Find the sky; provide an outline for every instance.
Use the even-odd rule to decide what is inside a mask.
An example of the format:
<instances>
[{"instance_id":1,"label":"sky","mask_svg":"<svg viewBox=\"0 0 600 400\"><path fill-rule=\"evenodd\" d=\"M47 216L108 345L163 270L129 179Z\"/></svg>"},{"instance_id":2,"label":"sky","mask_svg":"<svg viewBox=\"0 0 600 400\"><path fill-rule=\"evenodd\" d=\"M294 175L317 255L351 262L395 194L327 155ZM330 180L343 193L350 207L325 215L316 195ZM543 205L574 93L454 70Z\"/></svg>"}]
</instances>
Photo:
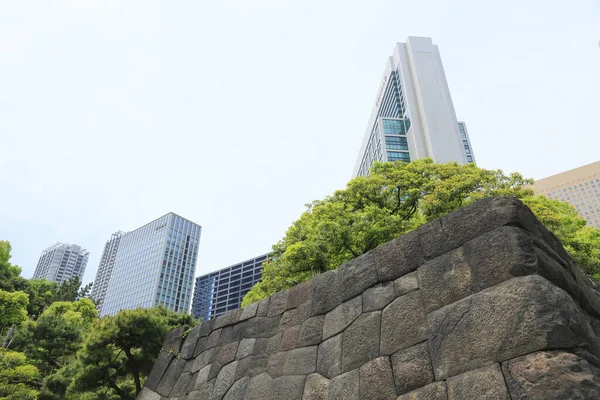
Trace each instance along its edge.
<instances>
[{"instance_id":1,"label":"sky","mask_svg":"<svg viewBox=\"0 0 600 400\"><path fill-rule=\"evenodd\" d=\"M466 121L478 166L540 178L600 160L600 1L537 1L329 0L118 1L66 0L62 1L5 1L0 4L0 239L12 243L12 263L20 266L26 279L32 276L41 252L56 241L79 244L91 252L83 283L93 281L105 241L117 230L129 231L172 211L203 226L196 276L266 253L305 209L304 205L344 187L350 179L386 62L396 43L410 36L431 36L440 51L458 119Z\"/></svg>"}]
</instances>

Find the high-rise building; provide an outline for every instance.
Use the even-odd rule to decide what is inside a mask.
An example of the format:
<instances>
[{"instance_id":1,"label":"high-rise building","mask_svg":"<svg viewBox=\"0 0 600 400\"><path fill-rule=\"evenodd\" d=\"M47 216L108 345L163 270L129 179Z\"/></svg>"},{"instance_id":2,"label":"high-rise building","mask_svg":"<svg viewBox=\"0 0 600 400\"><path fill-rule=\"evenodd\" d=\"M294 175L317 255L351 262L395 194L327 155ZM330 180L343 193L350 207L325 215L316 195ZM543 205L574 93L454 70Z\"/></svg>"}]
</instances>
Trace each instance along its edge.
<instances>
[{"instance_id":1,"label":"high-rise building","mask_svg":"<svg viewBox=\"0 0 600 400\"><path fill-rule=\"evenodd\" d=\"M78 277L81 281L89 256L89 252L81 247L77 245L57 242L42 252L32 279L47 279L45 280L61 283L74 277Z\"/></svg>"},{"instance_id":2,"label":"high-rise building","mask_svg":"<svg viewBox=\"0 0 600 400\"><path fill-rule=\"evenodd\" d=\"M119 231L111 235L113 236L106 242L100 261L92 289L91 296L97 303L98 312L101 312L109 281L114 265L121 238L126 232Z\"/></svg>"},{"instance_id":3,"label":"high-rise building","mask_svg":"<svg viewBox=\"0 0 600 400\"><path fill-rule=\"evenodd\" d=\"M230 310L240 308L242 299L247 293L253 285L261 281L262 265L269 255L265 254L196 278L192 310L193 318L201 318L207 320L214 318Z\"/></svg>"},{"instance_id":4,"label":"high-rise building","mask_svg":"<svg viewBox=\"0 0 600 400\"><path fill-rule=\"evenodd\" d=\"M600 229L600 161L573 169L535 181L533 188L537 194L541 194L553 199L566 202L575 207L578 211L580 216L587 220L590 225Z\"/></svg>"},{"instance_id":5,"label":"high-rise building","mask_svg":"<svg viewBox=\"0 0 600 400\"><path fill-rule=\"evenodd\" d=\"M147 308L161 305L175 312L189 312L201 231L200 226L173 213L169 213L135 230L120 236L117 250L104 297L100 315L113 315L124 309Z\"/></svg>"},{"instance_id":6,"label":"high-rise building","mask_svg":"<svg viewBox=\"0 0 600 400\"><path fill-rule=\"evenodd\" d=\"M463 164L474 161L474 157L464 122L458 123L438 48L432 42L431 38L409 37L406 43L397 43L392 56L388 58L354 171L353 176L364 176L375 161L409 161L428 157L437 162L448 162L453 161ZM461 138L461 125L467 138Z\"/></svg>"}]
</instances>

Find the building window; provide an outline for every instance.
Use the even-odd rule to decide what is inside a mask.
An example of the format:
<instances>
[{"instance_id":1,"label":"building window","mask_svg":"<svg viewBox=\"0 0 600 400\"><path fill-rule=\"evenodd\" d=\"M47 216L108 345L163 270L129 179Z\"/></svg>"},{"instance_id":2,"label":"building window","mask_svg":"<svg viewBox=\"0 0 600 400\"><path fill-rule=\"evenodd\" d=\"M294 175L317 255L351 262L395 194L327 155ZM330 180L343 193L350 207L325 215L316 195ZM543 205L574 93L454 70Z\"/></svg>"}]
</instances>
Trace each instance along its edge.
<instances>
[{"instance_id":1,"label":"building window","mask_svg":"<svg viewBox=\"0 0 600 400\"><path fill-rule=\"evenodd\" d=\"M386 145L387 150L388 149L403 150L408 150L408 146L406 137L394 137L387 136L385 137Z\"/></svg>"},{"instance_id":2,"label":"building window","mask_svg":"<svg viewBox=\"0 0 600 400\"><path fill-rule=\"evenodd\" d=\"M387 153L388 161L397 161L410 162L410 158L409 153L392 151L388 151Z\"/></svg>"},{"instance_id":3,"label":"building window","mask_svg":"<svg viewBox=\"0 0 600 400\"><path fill-rule=\"evenodd\" d=\"M473 162L473 160L472 156L468 155L467 158L468 162L471 163Z\"/></svg>"},{"instance_id":4,"label":"building window","mask_svg":"<svg viewBox=\"0 0 600 400\"><path fill-rule=\"evenodd\" d=\"M401 135L405 135L406 133L404 122L403 120L390 120L384 119L383 122L384 134Z\"/></svg>"}]
</instances>

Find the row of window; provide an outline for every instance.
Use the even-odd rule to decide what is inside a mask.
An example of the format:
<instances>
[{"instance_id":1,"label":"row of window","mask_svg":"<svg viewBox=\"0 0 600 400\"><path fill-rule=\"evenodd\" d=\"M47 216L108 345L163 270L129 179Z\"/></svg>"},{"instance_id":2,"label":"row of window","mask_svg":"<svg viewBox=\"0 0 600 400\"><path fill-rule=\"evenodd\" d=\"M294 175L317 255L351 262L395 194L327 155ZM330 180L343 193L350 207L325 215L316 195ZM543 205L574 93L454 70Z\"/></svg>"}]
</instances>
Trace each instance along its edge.
<instances>
[{"instance_id":1,"label":"row of window","mask_svg":"<svg viewBox=\"0 0 600 400\"><path fill-rule=\"evenodd\" d=\"M410 156L408 152L387 151L387 155L388 161L397 161L410 162Z\"/></svg>"},{"instance_id":2,"label":"row of window","mask_svg":"<svg viewBox=\"0 0 600 400\"><path fill-rule=\"evenodd\" d=\"M407 139L406 137L394 137L387 136L385 137L386 145L387 150L388 149L401 150L408 150L408 146Z\"/></svg>"}]
</instances>

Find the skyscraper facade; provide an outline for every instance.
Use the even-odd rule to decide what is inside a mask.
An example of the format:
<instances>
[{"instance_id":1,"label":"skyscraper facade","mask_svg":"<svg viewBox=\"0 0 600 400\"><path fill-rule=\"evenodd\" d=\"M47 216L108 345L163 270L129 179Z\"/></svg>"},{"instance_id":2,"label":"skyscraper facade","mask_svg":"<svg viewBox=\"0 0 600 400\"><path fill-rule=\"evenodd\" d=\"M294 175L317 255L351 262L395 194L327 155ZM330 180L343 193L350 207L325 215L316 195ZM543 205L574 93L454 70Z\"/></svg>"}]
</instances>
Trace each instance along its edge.
<instances>
[{"instance_id":1,"label":"skyscraper facade","mask_svg":"<svg viewBox=\"0 0 600 400\"><path fill-rule=\"evenodd\" d=\"M406 43L397 43L392 56L388 58L353 174L355 176L367 175L369 169L375 161L410 161L428 157L437 162L448 162L453 161L463 164L474 161L474 157L464 122L461 123L467 139L461 137L460 125L457 119L444 71L439 51L430 38L409 37ZM464 140L468 145L468 153Z\"/></svg>"},{"instance_id":2,"label":"skyscraper facade","mask_svg":"<svg viewBox=\"0 0 600 400\"><path fill-rule=\"evenodd\" d=\"M120 241L125 232L119 231L111 235L113 236L106 242L100 261L92 289L91 296L97 303L98 312L101 312L109 281L114 265Z\"/></svg>"},{"instance_id":3,"label":"skyscraper facade","mask_svg":"<svg viewBox=\"0 0 600 400\"><path fill-rule=\"evenodd\" d=\"M89 252L78 245L62 243L57 242L42 252L32 279L47 279L45 280L61 283L74 277L78 277L81 280L87 264L89 256Z\"/></svg>"},{"instance_id":4,"label":"skyscraper facade","mask_svg":"<svg viewBox=\"0 0 600 400\"><path fill-rule=\"evenodd\" d=\"M535 192L556 200L567 202L577 209L581 217L587 220L590 225L600 229L600 161L542 179L536 180L533 186Z\"/></svg>"},{"instance_id":5,"label":"skyscraper facade","mask_svg":"<svg viewBox=\"0 0 600 400\"><path fill-rule=\"evenodd\" d=\"M173 213L169 213L143 226L120 237L102 306L100 316L113 315L124 309L147 308L161 305L175 312L189 312L199 244L202 227Z\"/></svg>"},{"instance_id":6,"label":"skyscraper facade","mask_svg":"<svg viewBox=\"0 0 600 400\"><path fill-rule=\"evenodd\" d=\"M208 320L218 316L228 311L236 309L240 307L243 298L251 288L255 284L261 281L262 266L269 254L265 254L217 271L212 273L197 277L194 292L192 311L194 318L201 318L204 320Z\"/></svg>"}]
</instances>

